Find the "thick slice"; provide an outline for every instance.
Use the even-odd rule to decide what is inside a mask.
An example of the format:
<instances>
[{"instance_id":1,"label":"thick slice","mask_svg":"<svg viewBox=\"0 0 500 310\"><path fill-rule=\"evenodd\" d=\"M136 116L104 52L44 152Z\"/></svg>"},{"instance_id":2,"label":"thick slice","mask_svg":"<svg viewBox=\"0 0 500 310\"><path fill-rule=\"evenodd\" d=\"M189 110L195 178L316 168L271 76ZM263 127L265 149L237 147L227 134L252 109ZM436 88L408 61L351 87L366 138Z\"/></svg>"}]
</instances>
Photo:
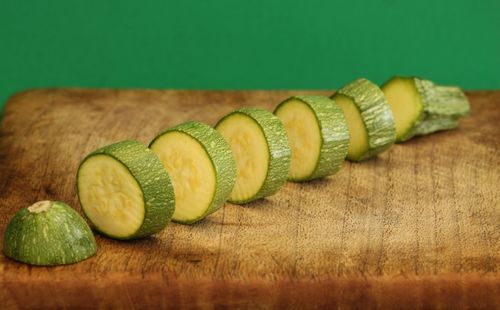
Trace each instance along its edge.
<instances>
[{"instance_id":1,"label":"thick slice","mask_svg":"<svg viewBox=\"0 0 500 310\"><path fill-rule=\"evenodd\" d=\"M158 232L168 224L175 208L175 202L173 188L168 175L158 158L152 151L139 142L126 140L101 148L88 155L80 165L77 177L77 188L79 200L85 214L98 231L110 237L118 239L131 239L143 237Z\"/></svg>"},{"instance_id":2,"label":"thick slice","mask_svg":"<svg viewBox=\"0 0 500 310\"><path fill-rule=\"evenodd\" d=\"M385 83L382 88L393 112L396 125L397 142L405 141L416 135L421 135L431 133L436 131L454 128L458 125L458 119L463 116L467 115L469 111L469 104L467 99L463 92L457 87L449 87L436 85L428 80L419 79L414 77L394 77Z\"/></svg>"},{"instance_id":3,"label":"thick slice","mask_svg":"<svg viewBox=\"0 0 500 310\"><path fill-rule=\"evenodd\" d=\"M236 175L236 168L234 158L228 144L217 131L207 125L197 122L189 121L162 132L150 144L151 150L157 154L172 179L176 198L176 207L173 220L180 223L189 224L199 221L223 206L234 186Z\"/></svg>"},{"instance_id":4,"label":"thick slice","mask_svg":"<svg viewBox=\"0 0 500 310\"><path fill-rule=\"evenodd\" d=\"M274 113L282 122L286 130L291 150L291 163L289 175L289 181L306 181L334 174L339 170L347 154L349 143L349 132L344 114L341 108L336 105L334 101L327 97L321 96L295 96L284 101L275 109Z\"/></svg>"},{"instance_id":5,"label":"thick slice","mask_svg":"<svg viewBox=\"0 0 500 310\"><path fill-rule=\"evenodd\" d=\"M51 201L40 201L30 206L22 209L10 221L4 234L3 249L6 256L18 261L28 264L50 266L76 263L94 255L97 249L96 243L92 232L83 218L74 210L63 202Z\"/></svg>"},{"instance_id":6,"label":"thick slice","mask_svg":"<svg viewBox=\"0 0 500 310\"><path fill-rule=\"evenodd\" d=\"M354 81L338 90L332 97L344 112L348 125L350 133L350 143L347 159L354 161L360 161L374 156L388 149L395 141L395 125L393 116L391 110L383 93L377 85L365 79L361 78Z\"/></svg>"},{"instance_id":7,"label":"thick slice","mask_svg":"<svg viewBox=\"0 0 500 310\"><path fill-rule=\"evenodd\" d=\"M230 202L238 204L245 203L274 194L286 182L290 165L291 153L285 129L280 120L273 114L265 110L256 108L244 108L232 112L224 117L217 123L216 128L228 142L236 160L237 172L236 184L229 198Z\"/></svg>"}]
</instances>

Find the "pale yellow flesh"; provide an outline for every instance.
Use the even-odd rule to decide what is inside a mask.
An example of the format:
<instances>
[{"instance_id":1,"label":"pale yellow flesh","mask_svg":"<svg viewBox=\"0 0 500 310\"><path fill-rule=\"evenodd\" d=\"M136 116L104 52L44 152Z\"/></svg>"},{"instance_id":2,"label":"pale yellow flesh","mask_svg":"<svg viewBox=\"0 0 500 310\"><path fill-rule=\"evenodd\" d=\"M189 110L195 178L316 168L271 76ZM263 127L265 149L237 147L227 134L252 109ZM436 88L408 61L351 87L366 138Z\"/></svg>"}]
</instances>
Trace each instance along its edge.
<instances>
[{"instance_id":1,"label":"pale yellow flesh","mask_svg":"<svg viewBox=\"0 0 500 310\"><path fill-rule=\"evenodd\" d=\"M80 168L78 178L78 185L80 201L86 215L95 226L104 233L114 237L123 238L134 234L141 226L144 220L145 210L143 195L142 191L139 185L128 169L121 163L112 157L105 155L96 155L87 159Z\"/></svg>"},{"instance_id":2,"label":"pale yellow flesh","mask_svg":"<svg viewBox=\"0 0 500 310\"><path fill-rule=\"evenodd\" d=\"M163 135L154 142L151 149L160 159L169 175L174 189L176 204L173 220L180 221L190 221L195 220L203 216L211 204L216 188L216 176L212 162L204 147L195 139L184 133L176 131L172 131Z\"/></svg>"},{"instance_id":3,"label":"pale yellow flesh","mask_svg":"<svg viewBox=\"0 0 500 310\"><path fill-rule=\"evenodd\" d=\"M314 172L319 158L322 141L320 128L315 115L308 105L299 100L290 100L283 104L275 114L282 122L286 130L291 151L291 164L289 174L289 179L294 180L299 180L308 177Z\"/></svg>"},{"instance_id":4,"label":"pale yellow flesh","mask_svg":"<svg viewBox=\"0 0 500 310\"><path fill-rule=\"evenodd\" d=\"M404 136L408 130L412 128L422 109L422 104L419 96L412 79L395 79L383 87L383 91L392 111L394 117L396 128L396 135L398 140Z\"/></svg>"},{"instance_id":5,"label":"pale yellow flesh","mask_svg":"<svg viewBox=\"0 0 500 310\"><path fill-rule=\"evenodd\" d=\"M230 145L236 161L237 171L237 176L235 185L229 199L234 202L247 200L257 194L266 179L269 160L269 152L268 145L261 127L251 118L245 115L236 113L228 117L218 124L216 128Z\"/></svg>"},{"instance_id":6,"label":"pale yellow flesh","mask_svg":"<svg viewBox=\"0 0 500 310\"><path fill-rule=\"evenodd\" d=\"M349 97L340 94L336 94L334 98L335 101L340 107L343 111L347 121L350 134L350 141L347 158L352 159L357 159L361 157L369 148L368 135L365 125L360 113L353 100Z\"/></svg>"}]
</instances>

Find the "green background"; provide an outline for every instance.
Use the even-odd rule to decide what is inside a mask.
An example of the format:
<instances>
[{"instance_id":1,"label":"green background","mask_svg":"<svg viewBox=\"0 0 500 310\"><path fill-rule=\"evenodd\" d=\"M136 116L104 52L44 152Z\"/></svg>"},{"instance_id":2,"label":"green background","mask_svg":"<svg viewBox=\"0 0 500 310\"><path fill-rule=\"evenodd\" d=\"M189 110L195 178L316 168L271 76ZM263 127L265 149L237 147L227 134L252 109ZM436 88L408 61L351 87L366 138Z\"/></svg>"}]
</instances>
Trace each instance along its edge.
<instances>
[{"instance_id":1,"label":"green background","mask_svg":"<svg viewBox=\"0 0 500 310\"><path fill-rule=\"evenodd\" d=\"M204 1L134 1L130 0L114 1L95 0L79 1L26 1L0 0L0 108L11 93L28 88L62 86L212 89L333 89L361 75L379 83L394 75L418 75L446 84L456 84L468 89L500 89L500 1L438 1L400 1L396 0L376 1L236 1L226 0Z\"/></svg>"}]
</instances>

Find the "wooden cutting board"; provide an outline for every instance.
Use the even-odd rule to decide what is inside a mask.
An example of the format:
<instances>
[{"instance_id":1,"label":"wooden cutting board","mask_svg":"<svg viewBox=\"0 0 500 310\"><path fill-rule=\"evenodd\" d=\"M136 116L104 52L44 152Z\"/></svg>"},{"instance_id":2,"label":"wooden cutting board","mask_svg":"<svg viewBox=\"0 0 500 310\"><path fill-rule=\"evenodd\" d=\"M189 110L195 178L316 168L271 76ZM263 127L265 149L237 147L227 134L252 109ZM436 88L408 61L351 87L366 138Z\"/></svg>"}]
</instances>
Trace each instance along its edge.
<instances>
[{"instance_id":1,"label":"wooden cutting board","mask_svg":"<svg viewBox=\"0 0 500 310\"><path fill-rule=\"evenodd\" d=\"M155 236L131 242L121 242L97 236L99 251L95 257L74 265L59 267L32 267L12 261L0 254L0 307L114 307L155 308L162 307L187 308L239 307L248 308L287 307L306 308L321 307L336 308L449 307L500 308L500 302L500 91L488 92L468 92L472 107L471 116L461 121L459 129L435 134L397 145L377 158L361 163L345 163L338 175L304 184L288 183L274 196L243 206L229 204L200 223L190 226L172 224ZM133 138L147 144L160 130L191 119L213 124L226 113L243 106L263 107L270 110L282 100L293 94L314 92L294 91L172 91L126 90L41 89L16 94L7 103L0 129L0 225L1 232L18 209L41 199L62 200L79 209L75 191L75 173L80 160L95 148L120 140Z\"/></svg>"}]
</instances>

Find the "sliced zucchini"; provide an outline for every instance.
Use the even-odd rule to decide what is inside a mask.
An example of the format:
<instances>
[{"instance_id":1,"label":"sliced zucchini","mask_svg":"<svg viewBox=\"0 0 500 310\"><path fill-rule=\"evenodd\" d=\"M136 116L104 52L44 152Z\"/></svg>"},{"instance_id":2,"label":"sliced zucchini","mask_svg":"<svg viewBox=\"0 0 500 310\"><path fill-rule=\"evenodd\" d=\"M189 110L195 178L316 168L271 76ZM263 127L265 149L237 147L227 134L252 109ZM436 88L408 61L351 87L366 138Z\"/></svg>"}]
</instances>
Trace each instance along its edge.
<instances>
[{"instance_id":1,"label":"sliced zucchini","mask_svg":"<svg viewBox=\"0 0 500 310\"><path fill-rule=\"evenodd\" d=\"M228 201L237 204L242 204L274 194L286 182L290 165L291 153L285 129L280 120L273 114L265 110L256 108L244 108L232 112L224 117L217 123L216 128L228 142L235 157L237 169L236 183Z\"/></svg>"},{"instance_id":2,"label":"sliced zucchini","mask_svg":"<svg viewBox=\"0 0 500 310\"><path fill-rule=\"evenodd\" d=\"M387 82L382 86L382 90L384 93L393 113L396 127L396 141L404 141L410 136L416 123L420 120L423 115L423 105L421 101L415 84L413 78L405 78L395 77Z\"/></svg>"},{"instance_id":3,"label":"sliced zucchini","mask_svg":"<svg viewBox=\"0 0 500 310\"><path fill-rule=\"evenodd\" d=\"M51 201L40 201L20 210L10 221L4 234L3 251L7 257L28 264L50 266L76 263L92 256L96 253L97 247L93 234L86 222L77 212L63 202Z\"/></svg>"},{"instance_id":4,"label":"sliced zucchini","mask_svg":"<svg viewBox=\"0 0 500 310\"><path fill-rule=\"evenodd\" d=\"M339 170L347 154L349 143L349 132L343 111L334 101L327 97L321 96L295 96L284 101L275 109L274 113L282 122L286 130L291 150L291 165L288 179L292 181L306 181L334 174Z\"/></svg>"},{"instance_id":5,"label":"sliced zucchini","mask_svg":"<svg viewBox=\"0 0 500 310\"><path fill-rule=\"evenodd\" d=\"M376 155L388 149L395 141L395 125L393 116L391 110L383 93L377 85L365 79L360 78L343 87L335 93L332 97L344 112L348 125L350 133L350 144L347 158L352 161L359 161L367 159Z\"/></svg>"},{"instance_id":6,"label":"sliced zucchini","mask_svg":"<svg viewBox=\"0 0 500 310\"><path fill-rule=\"evenodd\" d=\"M382 89L385 94L394 115L396 126L397 142L405 141L417 135L423 135L437 131L455 128L458 124L458 119L463 116L467 115L470 109L468 100L460 88L456 87L442 86L437 85L430 81L412 77L393 77L382 86Z\"/></svg>"},{"instance_id":7,"label":"sliced zucchini","mask_svg":"<svg viewBox=\"0 0 500 310\"><path fill-rule=\"evenodd\" d=\"M164 228L170 220L175 208L175 202L173 188L167 173L156 155L144 145L136 141L127 140L103 147L88 155L79 166L77 177L77 192L84 213L99 232L112 238L121 239L133 239L143 237L157 232Z\"/></svg>"},{"instance_id":8,"label":"sliced zucchini","mask_svg":"<svg viewBox=\"0 0 500 310\"><path fill-rule=\"evenodd\" d=\"M176 198L176 208L173 216L173 220L180 223L189 224L199 221L223 206L233 188L236 177L236 168L234 158L228 144L217 131L207 125L198 122L190 121L169 129L159 134L150 144L151 150L157 154L172 179Z\"/></svg>"}]
</instances>

